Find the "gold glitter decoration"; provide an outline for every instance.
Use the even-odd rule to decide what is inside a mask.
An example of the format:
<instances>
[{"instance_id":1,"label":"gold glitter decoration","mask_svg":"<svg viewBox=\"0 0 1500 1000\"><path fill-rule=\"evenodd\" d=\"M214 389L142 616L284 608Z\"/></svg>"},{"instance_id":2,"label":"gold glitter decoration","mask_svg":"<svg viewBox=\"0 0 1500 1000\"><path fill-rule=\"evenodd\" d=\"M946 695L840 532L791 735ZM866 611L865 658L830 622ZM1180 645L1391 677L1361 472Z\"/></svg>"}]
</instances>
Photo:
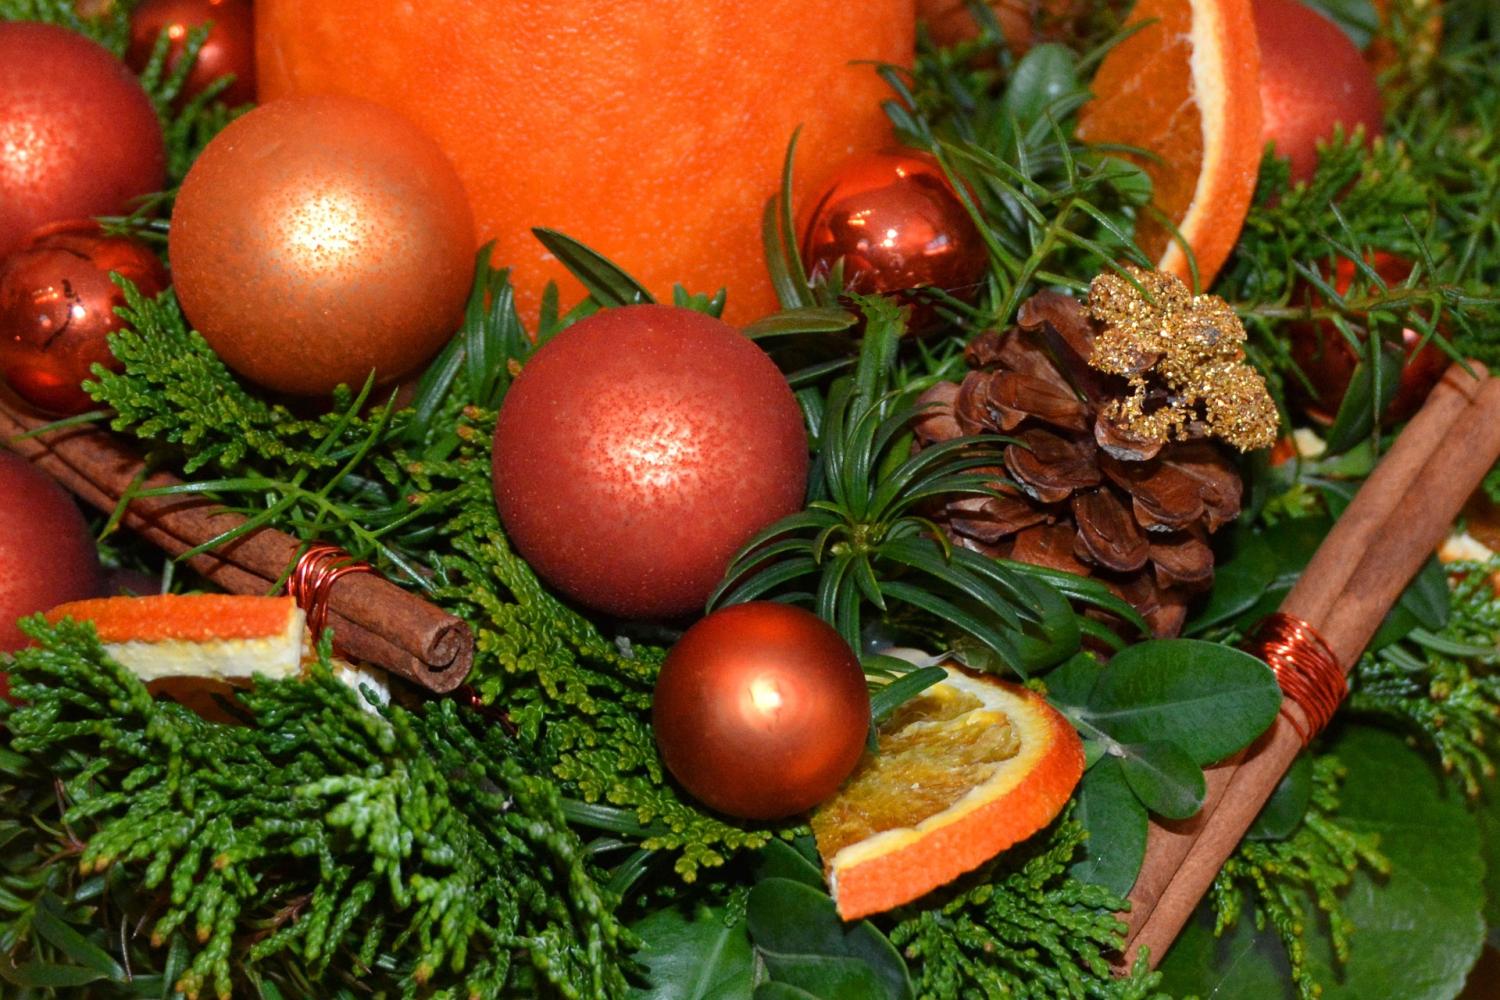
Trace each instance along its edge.
<instances>
[{"instance_id":1,"label":"gold glitter decoration","mask_svg":"<svg viewBox=\"0 0 1500 1000\"><path fill-rule=\"evenodd\" d=\"M1096 369L1127 378L1132 394L1110 402L1103 411L1109 419L1139 438L1161 442L1213 435L1244 452L1273 445L1280 420L1262 377L1245 362L1245 331L1235 312L1220 296L1191 294L1182 281L1165 273L1126 268L1140 287L1119 274L1105 273L1093 279L1088 305L1092 318L1105 328L1096 337L1089 364Z\"/></svg>"}]
</instances>

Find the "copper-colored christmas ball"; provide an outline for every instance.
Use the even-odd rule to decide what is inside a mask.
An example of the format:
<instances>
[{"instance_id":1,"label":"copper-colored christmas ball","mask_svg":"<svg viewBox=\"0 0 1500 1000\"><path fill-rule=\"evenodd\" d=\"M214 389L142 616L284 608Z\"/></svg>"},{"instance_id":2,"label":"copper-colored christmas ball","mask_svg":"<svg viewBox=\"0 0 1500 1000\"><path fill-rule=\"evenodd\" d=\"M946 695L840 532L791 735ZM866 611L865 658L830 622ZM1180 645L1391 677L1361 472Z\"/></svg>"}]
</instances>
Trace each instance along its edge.
<instances>
[{"instance_id":1,"label":"copper-colored christmas ball","mask_svg":"<svg viewBox=\"0 0 1500 1000\"><path fill-rule=\"evenodd\" d=\"M1290 383L1302 410L1318 422L1331 424L1348 389L1360 356L1331 321L1323 320L1294 326L1291 341L1292 357L1314 388L1310 398L1298 382ZM1421 331L1406 327L1402 332L1405 361L1396 393L1382 416L1383 423L1398 423L1414 416L1449 365L1448 358L1441 349L1430 343L1423 346ZM1412 263L1382 251L1371 258L1370 265L1388 285L1400 284L1412 271ZM1357 275L1354 262L1344 259L1337 261L1332 279L1335 290L1341 297L1347 293ZM1319 298L1311 288L1303 290L1304 301L1317 306Z\"/></svg>"},{"instance_id":2,"label":"copper-colored christmas ball","mask_svg":"<svg viewBox=\"0 0 1500 1000\"><path fill-rule=\"evenodd\" d=\"M519 551L545 580L585 606L625 618L666 618L700 610L734 554L755 532L802 506L808 468L807 441L800 411L782 373L756 345L722 321L688 309L645 305L602 311L561 332L528 361L503 403L495 434L494 469L496 500L503 524Z\"/></svg>"},{"instance_id":3,"label":"copper-colored christmas ball","mask_svg":"<svg viewBox=\"0 0 1500 1000\"><path fill-rule=\"evenodd\" d=\"M91 219L45 227L21 250L0 263L0 378L20 397L38 410L55 415L75 415L96 406L80 386L96 363L118 369L106 339L123 324L114 309L124 303L124 293L109 277L113 271L134 282L144 294L153 296L168 285L167 272L155 254L143 243L123 236L105 236Z\"/></svg>"},{"instance_id":4,"label":"copper-colored christmas ball","mask_svg":"<svg viewBox=\"0 0 1500 1000\"><path fill-rule=\"evenodd\" d=\"M133 74L103 47L61 27L29 22L0 23L0 258L16 250L37 227L59 220L127 212L136 197L159 190L164 183L166 155L163 133L149 99Z\"/></svg>"},{"instance_id":5,"label":"copper-colored christmas ball","mask_svg":"<svg viewBox=\"0 0 1500 1000\"><path fill-rule=\"evenodd\" d=\"M101 590L103 578L95 543L79 510L66 492L45 474L19 456L0 448L0 651L12 652L29 642L16 624L18 619L66 602L96 596ZM0 674L0 695L6 690Z\"/></svg>"},{"instance_id":6,"label":"copper-colored christmas ball","mask_svg":"<svg viewBox=\"0 0 1500 1000\"><path fill-rule=\"evenodd\" d=\"M657 680L653 703L653 727L666 768L694 796L712 808L736 817L765 820L801 813L831 796L860 760L870 722L870 702L864 675L854 653L833 628L808 611L781 603L759 602L722 608L692 626L670 651Z\"/></svg>"},{"instance_id":7,"label":"copper-colored christmas ball","mask_svg":"<svg viewBox=\"0 0 1500 1000\"><path fill-rule=\"evenodd\" d=\"M168 248L174 283L187 318L231 368L268 388L299 395L323 395L342 383L358 387L374 370L380 383L399 379L430 359L457 327L472 279L475 230L459 177L438 147L403 117L363 100L329 96L289 98L263 105L231 124L208 145L186 176L174 208Z\"/></svg>"},{"instance_id":8,"label":"copper-colored christmas ball","mask_svg":"<svg viewBox=\"0 0 1500 1000\"><path fill-rule=\"evenodd\" d=\"M977 294L987 266L987 251L979 232L939 164L930 156L909 149L856 155L843 163L808 203L803 213L801 250L804 264L812 278L826 273L842 258L845 286L855 292L888 294L907 292L924 287L937 287L963 299Z\"/></svg>"},{"instance_id":9,"label":"copper-colored christmas ball","mask_svg":"<svg viewBox=\"0 0 1500 1000\"><path fill-rule=\"evenodd\" d=\"M1274 143L1277 154L1291 159L1293 180L1308 180L1316 170L1318 142L1331 138L1336 125L1342 125L1346 135L1363 124L1367 141L1382 134L1383 105L1373 70L1350 38L1327 17L1296 0L1255 0L1253 8L1261 52L1261 91L1265 140Z\"/></svg>"},{"instance_id":10,"label":"copper-colored christmas ball","mask_svg":"<svg viewBox=\"0 0 1500 1000\"><path fill-rule=\"evenodd\" d=\"M212 25L184 84L183 99L195 96L220 77L233 74L234 80L218 97L228 105L239 105L253 101L256 95L255 80L253 10L250 0L144 0L131 14L131 42L125 59L137 72L146 66L161 32L167 32L169 40L167 66L172 69L180 57L191 30L206 23Z\"/></svg>"}]
</instances>

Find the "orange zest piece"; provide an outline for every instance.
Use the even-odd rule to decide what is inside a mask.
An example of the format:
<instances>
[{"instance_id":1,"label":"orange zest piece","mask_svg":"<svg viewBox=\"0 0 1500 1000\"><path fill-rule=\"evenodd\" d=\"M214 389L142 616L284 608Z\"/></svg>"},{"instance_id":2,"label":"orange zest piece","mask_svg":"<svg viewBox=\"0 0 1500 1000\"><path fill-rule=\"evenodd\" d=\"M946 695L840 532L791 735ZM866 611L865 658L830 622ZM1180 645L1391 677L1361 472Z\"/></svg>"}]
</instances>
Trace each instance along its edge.
<instances>
[{"instance_id":1,"label":"orange zest piece","mask_svg":"<svg viewBox=\"0 0 1500 1000\"><path fill-rule=\"evenodd\" d=\"M105 643L178 641L197 642L264 638L279 635L287 628L289 615L295 614L295 604L291 597L266 597L203 594L104 598L65 603L46 612L48 623L55 623L64 617L92 622L101 641Z\"/></svg>"},{"instance_id":2,"label":"orange zest piece","mask_svg":"<svg viewBox=\"0 0 1500 1000\"><path fill-rule=\"evenodd\" d=\"M1047 825L1062 810L1083 773L1084 757L1081 741L1070 723L1034 691L947 664L949 677L906 704L879 728L879 753L867 754L843 788L814 814L812 826L839 914L847 921L905 904L975 868Z\"/></svg>"},{"instance_id":3,"label":"orange zest piece","mask_svg":"<svg viewBox=\"0 0 1500 1000\"><path fill-rule=\"evenodd\" d=\"M1137 222L1136 241L1158 268L1194 285L1184 241L1197 264L1199 290L1208 288L1234 247L1253 197L1264 146L1259 84L1260 58L1251 0L1139 0L1126 25L1142 27L1106 55L1093 81L1094 99L1083 109L1078 135L1089 143L1130 145L1151 155L1129 155L1153 179L1153 207L1176 227L1180 241L1156 214L1143 211Z\"/></svg>"}]
</instances>

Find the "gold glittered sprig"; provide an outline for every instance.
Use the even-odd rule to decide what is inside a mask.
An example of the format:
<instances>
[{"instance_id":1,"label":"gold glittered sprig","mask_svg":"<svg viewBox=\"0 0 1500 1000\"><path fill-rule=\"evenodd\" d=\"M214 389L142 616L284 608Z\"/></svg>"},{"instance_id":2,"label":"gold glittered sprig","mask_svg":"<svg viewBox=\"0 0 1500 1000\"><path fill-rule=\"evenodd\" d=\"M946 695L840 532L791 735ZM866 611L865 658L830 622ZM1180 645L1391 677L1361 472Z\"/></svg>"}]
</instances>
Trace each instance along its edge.
<instances>
[{"instance_id":1,"label":"gold glittered sprig","mask_svg":"<svg viewBox=\"0 0 1500 1000\"><path fill-rule=\"evenodd\" d=\"M1193 295L1182 281L1166 273L1127 268L1139 286L1119 274L1101 273L1090 285L1089 313L1102 327L1095 340L1090 366L1128 379L1132 393L1108 403L1104 415L1139 438L1158 441L1213 435L1244 452L1273 445L1280 419L1263 379L1245 360L1245 331L1237 315L1224 299L1211 295Z\"/></svg>"}]
</instances>

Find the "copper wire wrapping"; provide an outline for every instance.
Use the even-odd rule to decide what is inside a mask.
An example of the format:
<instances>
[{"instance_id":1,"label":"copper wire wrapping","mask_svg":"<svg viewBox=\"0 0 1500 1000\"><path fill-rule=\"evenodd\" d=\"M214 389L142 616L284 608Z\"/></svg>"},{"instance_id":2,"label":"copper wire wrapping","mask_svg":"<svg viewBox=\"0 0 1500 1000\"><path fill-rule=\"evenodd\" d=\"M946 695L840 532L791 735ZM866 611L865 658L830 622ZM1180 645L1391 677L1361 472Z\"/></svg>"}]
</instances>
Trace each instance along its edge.
<instances>
[{"instance_id":1,"label":"copper wire wrapping","mask_svg":"<svg viewBox=\"0 0 1500 1000\"><path fill-rule=\"evenodd\" d=\"M1301 707L1306 718L1305 725L1294 716L1290 717L1306 745L1327 725L1346 694L1347 682L1336 656L1310 623L1291 615L1278 612L1263 620L1246 647L1261 658L1271 667L1285 696Z\"/></svg>"},{"instance_id":2,"label":"copper wire wrapping","mask_svg":"<svg viewBox=\"0 0 1500 1000\"><path fill-rule=\"evenodd\" d=\"M315 640L319 639L327 624L329 596L333 585L346 574L375 571L369 564L355 560L343 550L331 544L319 543L310 546L298 560L287 581L286 590L306 615L308 628Z\"/></svg>"}]
</instances>

